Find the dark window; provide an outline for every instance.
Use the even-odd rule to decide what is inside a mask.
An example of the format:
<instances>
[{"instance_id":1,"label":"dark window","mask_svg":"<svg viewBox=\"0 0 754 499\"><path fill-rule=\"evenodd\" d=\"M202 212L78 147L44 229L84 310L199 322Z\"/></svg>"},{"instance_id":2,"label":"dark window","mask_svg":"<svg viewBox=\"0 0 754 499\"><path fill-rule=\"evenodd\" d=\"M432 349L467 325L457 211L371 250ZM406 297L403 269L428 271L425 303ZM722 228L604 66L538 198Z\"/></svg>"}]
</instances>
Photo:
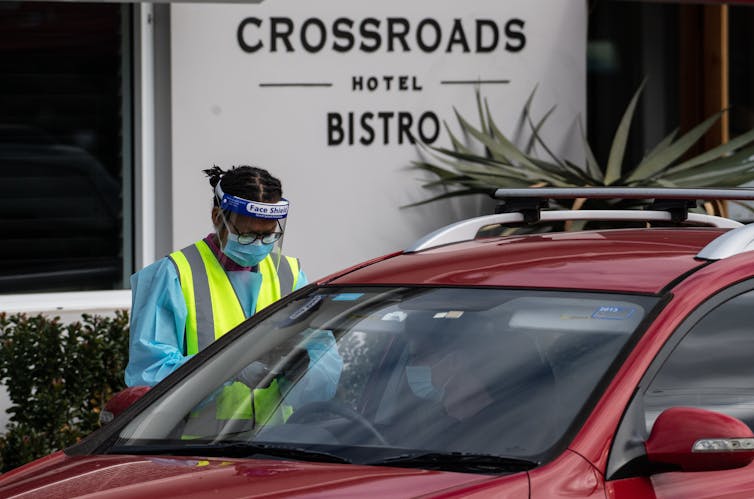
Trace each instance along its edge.
<instances>
[{"instance_id":1,"label":"dark window","mask_svg":"<svg viewBox=\"0 0 754 499\"><path fill-rule=\"evenodd\" d=\"M679 16L678 3L634 2L607 0L591 0L589 5L587 59L588 138L599 164L606 163L615 132L632 97L646 77L646 84L636 109L627 146L624 167L636 165L647 152L679 125Z\"/></svg>"},{"instance_id":2,"label":"dark window","mask_svg":"<svg viewBox=\"0 0 754 499\"><path fill-rule=\"evenodd\" d=\"M124 204L130 206L131 195L123 191L125 177L130 176L130 94L130 6L116 3L82 3L2 2L0 6L0 293L108 289L122 288L131 263L123 260L124 245L131 244L130 228L124 226Z\"/></svg>"},{"instance_id":3,"label":"dark window","mask_svg":"<svg viewBox=\"0 0 754 499\"><path fill-rule=\"evenodd\" d=\"M754 94L752 90L754 83L754 35L751 28L754 24L754 10L749 6L730 6L729 7L729 48L730 52L729 67L730 95L730 128L731 138L754 128Z\"/></svg>"}]
</instances>

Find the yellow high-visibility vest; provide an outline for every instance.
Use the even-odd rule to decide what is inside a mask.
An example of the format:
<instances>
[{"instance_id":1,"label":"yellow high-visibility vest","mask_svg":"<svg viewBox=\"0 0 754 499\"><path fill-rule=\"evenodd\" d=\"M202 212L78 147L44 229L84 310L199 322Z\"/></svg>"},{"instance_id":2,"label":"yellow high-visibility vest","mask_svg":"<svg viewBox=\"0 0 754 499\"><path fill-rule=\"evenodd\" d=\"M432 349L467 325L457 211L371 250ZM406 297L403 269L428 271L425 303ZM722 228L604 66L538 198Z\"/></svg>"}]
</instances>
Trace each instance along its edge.
<instances>
[{"instance_id":1,"label":"yellow high-visibility vest","mask_svg":"<svg viewBox=\"0 0 754 499\"><path fill-rule=\"evenodd\" d=\"M202 240L169 255L176 267L188 313L185 331L186 355L195 354L245 320L243 308L227 275L207 243ZM275 380L268 388L254 390L253 407L250 389L242 383L235 382L224 389L216 403L218 419L249 419L255 414L255 420L260 423L268 422L279 402L279 388ZM299 274L299 263L297 258L282 256L279 267L276 271L272 258L268 255L257 267L263 278L256 305L256 312L295 290Z\"/></svg>"}]
</instances>

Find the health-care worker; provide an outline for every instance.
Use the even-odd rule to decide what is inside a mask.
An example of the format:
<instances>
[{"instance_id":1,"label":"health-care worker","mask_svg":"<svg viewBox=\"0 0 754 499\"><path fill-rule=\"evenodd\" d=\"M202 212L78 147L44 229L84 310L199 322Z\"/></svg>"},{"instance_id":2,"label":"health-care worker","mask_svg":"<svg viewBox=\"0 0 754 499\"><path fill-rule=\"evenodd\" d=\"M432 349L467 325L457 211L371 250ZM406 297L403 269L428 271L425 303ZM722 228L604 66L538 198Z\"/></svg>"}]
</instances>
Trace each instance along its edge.
<instances>
[{"instance_id":1,"label":"health-care worker","mask_svg":"<svg viewBox=\"0 0 754 499\"><path fill-rule=\"evenodd\" d=\"M264 169L250 166L232 167L226 171L216 166L203 172L208 176L213 193L212 222L215 230L196 243L174 252L137 272L131 277L132 297L129 356L125 377L127 386L155 385L209 344L267 305L307 284L307 279L296 258L282 255L281 250L289 204L282 196L281 182ZM295 391L296 401L288 397L286 402L296 407L308 402L329 399L334 395L343 366L331 332L322 331L311 336L305 344L309 357L309 371ZM254 378L259 365L254 363L240 375Z\"/></svg>"}]
</instances>

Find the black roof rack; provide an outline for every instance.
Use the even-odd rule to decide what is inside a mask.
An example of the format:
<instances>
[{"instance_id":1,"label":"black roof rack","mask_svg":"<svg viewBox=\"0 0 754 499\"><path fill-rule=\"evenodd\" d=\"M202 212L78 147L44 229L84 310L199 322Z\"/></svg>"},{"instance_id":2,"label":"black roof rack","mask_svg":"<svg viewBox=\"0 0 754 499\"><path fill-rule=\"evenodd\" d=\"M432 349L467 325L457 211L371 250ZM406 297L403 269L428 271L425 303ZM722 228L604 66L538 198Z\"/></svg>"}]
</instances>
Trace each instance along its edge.
<instances>
[{"instance_id":1,"label":"black roof rack","mask_svg":"<svg viewBox=\"0 0 754 499\"><path fill-rule=\"evenodd\" d=\"M646 208L650 210L667 211L671 213L673 222L680 223L687 219L688 209L697 207L697 201L712 200L754 200L754 189L742 188L641 188L619 187L585 187L583 188L522 188L498 189L492 194L493 198L501 200L497 212L520 212L524 214L524 220L528 223L533 223L539 220L539 212L549 207L549 200L562 199L651 199L654 201Z\"/></svg>"},{"instance_id":2,"label":"black roof rack","mask_svg":"<svg viewBox=\"0 0 754 499\"><path fill-rule=\"evenodd\" d=\"M492 225L534 224L540 222L569 221L616 221L671 222L736 229L715 240L723 239L723 243L707 246L697 257L712 260L726 257L737 252L746 251L749 244L754 247L754 224L745 226L739 222L727 218L688 212L696 206L697 201L722 200L754 200L754 189L742 188L652 188L594 187L590 188L525 188L497 189L492 196L501 201L497 214L478 217L448 225L420 239L404 252L410 253L442 245L474 239L481 228ZM551 199L633 199L652 200L645 210L546 210Z\"/></svg>"},{"instance_id":3,"label":"black roof rack","mask_svg":"<svg viewBox=\"0 0 754 499\"><path fill-rule=\"evenodd\" d=\"M512 198L574 199L579 198L602 199L680 199L703 200L754 200L754 188L671 188L653 187L649 188L637 187L580 187L578 188L503 188L495 190L492 196L497 199Z\"/></svg>"}]
</instances>

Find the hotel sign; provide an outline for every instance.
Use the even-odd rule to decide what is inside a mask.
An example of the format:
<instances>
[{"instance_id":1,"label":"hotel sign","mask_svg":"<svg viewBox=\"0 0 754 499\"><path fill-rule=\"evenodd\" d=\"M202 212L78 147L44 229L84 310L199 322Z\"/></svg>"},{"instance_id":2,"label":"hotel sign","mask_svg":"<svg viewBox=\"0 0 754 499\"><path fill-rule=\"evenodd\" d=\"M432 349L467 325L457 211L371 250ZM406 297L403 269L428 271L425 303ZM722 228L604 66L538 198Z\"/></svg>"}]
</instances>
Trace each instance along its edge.
<instances>
[{"instance_id":1,"label":"hotel sign","mask_svg":"<svg viewBox=\"0 0 754 499\"><path fill-rule=\"evenodd\" d=\"M521 138L521 109L536 87L533 111L541 115L556 106L542 134L551 146L568 157L581 154L577 118L585 115L586 2L567 0L477 0L461 3L450 0L386 0L378 3L349 0L268 0L258 5L177 3L171 7L174 213L190 211L207 218L193 200L207 193L200 171L212 165L253 164L264 167L283 180L285 195L292 203L285 249L300 258L315 277L369 257L401 248L428 231L483 210L483 201L448 201L411 209L399 208L432 194L420 186L426 179L407 167L419 157L420 144L447 146L450 142L448 130L458 133L456 111L475 124L478 110L476 96L479 91L500 129L514 139ZM175 245L197 238L195 226L176 219ZM322 237L323 227L336 220L341 241ZM337 209L342 206L355 207L344 214ZM192 192L191 199L183 199L179 192Z\"/></svg>"}]
</instances>

